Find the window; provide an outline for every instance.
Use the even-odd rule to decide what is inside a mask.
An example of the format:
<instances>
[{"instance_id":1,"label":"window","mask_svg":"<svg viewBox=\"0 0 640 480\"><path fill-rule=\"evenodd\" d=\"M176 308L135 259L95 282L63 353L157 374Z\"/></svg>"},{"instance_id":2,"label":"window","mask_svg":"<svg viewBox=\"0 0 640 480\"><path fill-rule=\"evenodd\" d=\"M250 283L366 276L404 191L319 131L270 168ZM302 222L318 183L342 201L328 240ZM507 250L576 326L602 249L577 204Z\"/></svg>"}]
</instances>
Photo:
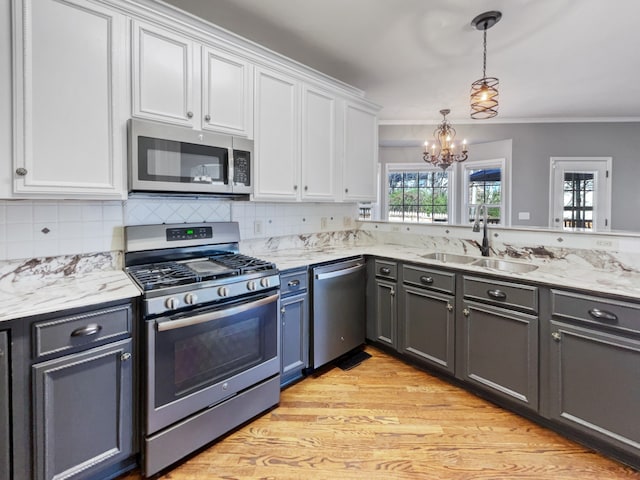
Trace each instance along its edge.
<instances>
[{"instance_id":1,"label":"window","mask_svg":"<svg viewBox=\"0 0 640 480\"><path fill-rule=\"evenodd\" d=\"M420 165L396 164L388 164L386 173L387 187L386 220L392 222L414 222L418 223L449 222L451 217L451 172Z\"/></svg>"},{"instance_id":2,"label":"window","mask_svg":"<svg viewBox=\"0 0 640 480\"><path fill-rule=\"evenodd\" d=\"M473 223L475 218L478 207L483 204L486 206L488 216L487 223L492 224L505 224L505 215L504 160L497 160L495 161L487 161L475 162L465 165L464 170L465 208L464 206L462 223Z\"/></svg>"}]
</instances>

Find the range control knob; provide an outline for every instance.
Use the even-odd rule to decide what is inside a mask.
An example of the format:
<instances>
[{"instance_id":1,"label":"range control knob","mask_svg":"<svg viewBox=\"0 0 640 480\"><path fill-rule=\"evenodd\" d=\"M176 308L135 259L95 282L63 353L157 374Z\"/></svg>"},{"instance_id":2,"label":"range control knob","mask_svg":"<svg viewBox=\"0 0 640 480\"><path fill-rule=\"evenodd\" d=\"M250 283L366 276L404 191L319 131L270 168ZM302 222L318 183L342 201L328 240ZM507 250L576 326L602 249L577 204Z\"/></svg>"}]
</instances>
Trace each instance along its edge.
<instances>
[{"instance_id":1,"label":"range control knob","mask_svg":"<svg viewBox=\"0 0 640 480\"><path fill-rule=\"evenodd\" d=\"M260 281L260 286L264 288L266 288L270 286L270 280L267 276L267 278L262 278Z\"/></svg>"},{"instance_id":2,"label":"range control knob","mask_svg":"<svg viewBox=\"0 0 640 480\"><path fill-rule=\"evenodd\" d=\"M220 297L225 297L229 295L229 289L226 287L222 287L218 288L217 292Z\"/></svg>"},{"instance_id":3,"label":"range control knob","mask_svg":"<svg viewBox=\"0 0 640 480\"><path fill-rule=\"evenodd\" d=\"M185 304L192 305L193 305L197 302L198 298L196 294L192 293L187 293L184 298L184 300Z\"/></svg>"},{"instance_id":4,"label":"range control knob","mask_svg":"<svg viewBox=\"0 0 640 480\"><path fill-rule=\"evenodd\" d=\"M165 300L165 307L172 310L177 308L180 304L180 302L178 298L172 297L170 297Z\"/></svg>"},{"instance_id":5,"label":"range control knob","mask_svg":"<svg viewBox=\"0 0 640 480\"><path fill-rule=\"evenodd\" d=\"M256 290L256 285L255 281L252 280L247 282L246 286L248 290L252 291Z\"/></svg>"}]
</instances>

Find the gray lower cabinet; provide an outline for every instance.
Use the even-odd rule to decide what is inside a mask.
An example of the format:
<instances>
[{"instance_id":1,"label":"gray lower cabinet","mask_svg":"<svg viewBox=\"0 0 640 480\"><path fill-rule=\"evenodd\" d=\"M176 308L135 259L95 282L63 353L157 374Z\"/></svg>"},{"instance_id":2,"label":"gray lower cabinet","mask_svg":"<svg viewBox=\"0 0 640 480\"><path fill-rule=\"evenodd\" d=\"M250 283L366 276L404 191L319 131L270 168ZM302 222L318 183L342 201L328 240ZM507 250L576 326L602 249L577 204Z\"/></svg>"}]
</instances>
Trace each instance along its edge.
<instances>
[{"instance_id":1,"label":"gray lower cabinet","mask_svg":"<svg viewBox=\"0 0 640 480\"><path fill-rule=\"evenodd\" d=\"M538 308L537 287L464 276L463 281L464 302L460 321L461 373L462 379L482 389L526 408L537 411L539 386L538 317L533 314Z\"/></svg>"},{"instance_id":2,"label":"gray lower cabinet","mask_svg":"<svg viewBox=\"0 0 640 480\"><path fill-rule=\"evenodd\" d=\"M398 348L397 333L397 304L396 300L397 294L397 263L378 259L369 260L368 269L368 275L369 283L367 287L367 325L366 334L368 339L393 348L394 350Z\"/></svg>"},{"instance_id":3,"label":"gray lower cabinet","mask_svg":"<svg viewBox=\"0 0 640 480\"><path fill-rule=\"evenodd\" d=\"M0 479L11 479L11 443L10 402L9 387L10 375L9 336L7 331L0 331Z\"/></svg>"},{"instance_id":4,"label":"gray lower cabinet","mask_svg":"<svg viewBox=\"0 0 640 480\"><path fill-rule=\"evenodd\" d=\"M450 374L455 372L455 274L441 270L429 269L411 265L402 265L402 284L400 293L398 313L399 313L400 349L401 353L421 363L434 367Z\"/></svg>"},{"instance_id":5,"label":"gray lower cabinet","mask_svg":"<svg viewBox=\"0 0 640 480\"><path fill-rule=\"evenodd\" d=\"M131 338L33 365L32 370L35 479L40 480L59 478L85 478L108 461L113 462L126 459L133 452L132 415L132 341Z\"/></svg>"},{"instance_id":6,"label":"gray lower cabinet","mask_svg":"<svg viewBox=\"0 0 640 480\"><path fill-rule=\"evenodd\" d=\"M281 385L284 386L302 377L305 369L309 367L309 315L308 278L306 269L281 274L281 349L280 353L281 365Z\"/></svg>"},{"instance_id":7,"label":"gray lower cabinet","mask_svg":"<svg viewBox=\"0 0 640 480\"><path fill-rule=\"evenodd\" d=\"M638 411L640 400L640 304L611 300L569 292L551 290L551 317L544 341L549 346L548 358L549 388L547 396L549 404L549 418L598 440L603 441L621 451L632 455L636 463L640 454L640 418Z\"/></svg>"}]
</instances>

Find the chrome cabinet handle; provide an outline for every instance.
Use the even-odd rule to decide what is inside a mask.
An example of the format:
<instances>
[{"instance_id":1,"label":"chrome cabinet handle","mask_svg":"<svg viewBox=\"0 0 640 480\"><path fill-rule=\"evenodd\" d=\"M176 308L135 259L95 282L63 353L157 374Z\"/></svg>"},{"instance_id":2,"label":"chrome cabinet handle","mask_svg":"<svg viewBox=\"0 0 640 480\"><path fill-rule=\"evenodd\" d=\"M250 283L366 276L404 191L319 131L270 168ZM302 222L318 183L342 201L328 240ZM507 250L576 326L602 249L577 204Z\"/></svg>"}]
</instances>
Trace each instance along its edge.
<instances>
[{"instance_id":1,"label":"chrome cabinet handle","mask_svg":"<svg viewBox=\"0 0 640 480\"><path fill-rule=\"evenodd\" d=\"M433 277L424 276L420 276L420 282L423 284L428 284L426 285L433 284L434 280Z\"/></svg>"},{"instance_id":2,"label":"chrome cabinet handle","mask_svg":"<svg viewBox=\"0 0 640 480\"><path fill-rule=\"evenodd\" d=\"M463 311L463 315L468 317L470 314L470 310L466 308Z\"/></svg>"},{"instance_id":3,"label":"chrome cabinet handle","mask_svg":"<svg viewBox=\"0 0 640 480\"><path fill-rule=\"evenodd\" d=\"M561 334L558 332L553 332L551 335L553 340L557 342L559 342L561 339Z\"/></svg>"},{"instance_id":4,"label":"chrome cabinet handle","mask_svg":"<svg viewBox=\"0 0 640 480\"><path fill-rule=\"evenodd\" d=\"M294 191L297 191L298 187L298 185L294 185L293 187Z\"/></svg>"},{"instance_id":5,"label":"chrome cabinet handle","mask_svg":"<svg viewBox=\"0 0 640 480\"><path fill-rule=\"evenodd\" d=\"M504 300L507 298L507 294L500 290L496 289L494 290L488 290L487 293L490 297L499 300Z\"/></svg>"},{"instance_id":6,"label":"chrome cabinet handle","mask_svg":"<svg viewBox=\"0 0 640 480\"><path fill-rule=\"evenodd\" d=\"M391 272L390 268L386 267L383 267L379 269L380 273L385 275L389 275Z\"/></svg>"},{"instance_id":7,"label":"chrome cabinet handle","mask_svg":"<svg viewBox=\"0 0 640 480\"><path fill-rule=\"evenodd\" d=\"M611 322L617 322L619 317L613 313L595 308L588 310L589 315L593 318L597 320L601 320Z\"/></svg>"},{"instance_id":8,"label":"chrome cabinet handle","mask_svg":"<svg viewBox=\"0 0 640 480\"><path fill-rule=\"evenodd\" d=\"M131 357L131 353L127 352L125 352L121 354L121 361L126 361L130 359Z\"/></svg>"},{"instance_id":9,"label":"chrome cabinet handle","mask_svg":"<svg viewBox=\"0 0 640 480\"><path fill-rule=\"evenodd\" d=\"M211 116L208 114L206 114L204 118L205 121L208 122L211 120Z\"/></svg>"},{"instance_id":10,"label":"chrome cabinet handle","mask_svg":"<svg viewBox=\"0 0 640 480\"><path fill-rule=\"evenodd\" d=\"M16 174L20 176L26 176L28 172L27 169L23 168L24 167L20 167L16 169Z\"/></svg>"},{"instance_id":11,"label":"chrome cabinet handle","mask_svg":"<svg viewBox=\"0 0 640 480\"><path fill-rule=\"evenodd\" d=\"M449 303L447 303L447 310L450 312L452 312L454 309L453 305Z\"/></svg>"},{"instance_id":12,"label":"chrome cabinet handle","mask_svg":"<svg viewBox=\"0 0 640 480\"><path fill-rule=\"evenodd\" d=\"M394 289L390 289L390 293L389 293L391 297L395 296L395 291Z\"/></svg>"},{"instance_id":13,"label":"chrome cabinet handle","mask_svg":"<svg viewBox=\"0 0 640 480\"><path fill-rule=\"evenodd\" d=\"M308 186L305 185L304 188L305 191L308 191Z\"/></svg>"},{"instance_id":14,"label":"chrome cabinet handle","mask_svg":"<svg viewBox=\"0 0 640 480\"><path fill-rule=\"evenodd\" d=\"M297 280L293 280L289 281L287 285L290 287L296 287L300 285L300 281L296 279Z\"/></svg>"},{"instance_id":15,"label":"chrome cabinet handle","mask_svg":"<svg viewBox=\"0 0 640 480\"><path fill-rule=\"evenodd\" d=\"M186 115L187 115L188 118L192 118L193 116L193 112L189 111L188 111Z\"/></svg>"},{"instance_id":16,"label":"chrome cabinet handle","mask_svg":"<svg viewBox=\"0 0 640 480\"><path fill-rule=\"evenodd\" d=\"M345 193L348 193L349 192L348 188L345 188Z\"/></svg>"},{"instance_id":17,"label":"chrome cabinet handle","mask_svg":"<svg viewBox=\"0 0 640 480\"><path fill-rule=\"evenodd\" d=\"M71 337L84 337L94 335L101 331L102 327L97 324L89 324L85 326L74 330L70 334Z\"/></svg>"}]
</instances>

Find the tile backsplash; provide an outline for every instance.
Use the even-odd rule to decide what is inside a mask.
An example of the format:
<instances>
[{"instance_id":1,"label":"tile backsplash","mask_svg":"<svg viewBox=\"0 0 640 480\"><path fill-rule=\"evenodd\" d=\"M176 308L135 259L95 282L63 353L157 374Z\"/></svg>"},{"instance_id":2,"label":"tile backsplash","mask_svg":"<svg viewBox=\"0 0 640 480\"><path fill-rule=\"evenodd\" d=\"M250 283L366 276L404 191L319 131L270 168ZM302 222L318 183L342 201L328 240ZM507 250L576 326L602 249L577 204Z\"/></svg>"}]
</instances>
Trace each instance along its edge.
<instances>
[{"instance_id":1,"label":"tile backsplash","mask_svg":"<svg viewBox=\"0 0 640 480\"><path fill-rule=\"evenodd\" d=\"M358 214L357 204L300 204L265 203L202 198L134 197L124 201L34 200L0 200L0 260L10 260L123 250L123 225L196 222L238 221L242 240L296 234L348 230L355 227Z\"/></svg>"}]
</instances>

